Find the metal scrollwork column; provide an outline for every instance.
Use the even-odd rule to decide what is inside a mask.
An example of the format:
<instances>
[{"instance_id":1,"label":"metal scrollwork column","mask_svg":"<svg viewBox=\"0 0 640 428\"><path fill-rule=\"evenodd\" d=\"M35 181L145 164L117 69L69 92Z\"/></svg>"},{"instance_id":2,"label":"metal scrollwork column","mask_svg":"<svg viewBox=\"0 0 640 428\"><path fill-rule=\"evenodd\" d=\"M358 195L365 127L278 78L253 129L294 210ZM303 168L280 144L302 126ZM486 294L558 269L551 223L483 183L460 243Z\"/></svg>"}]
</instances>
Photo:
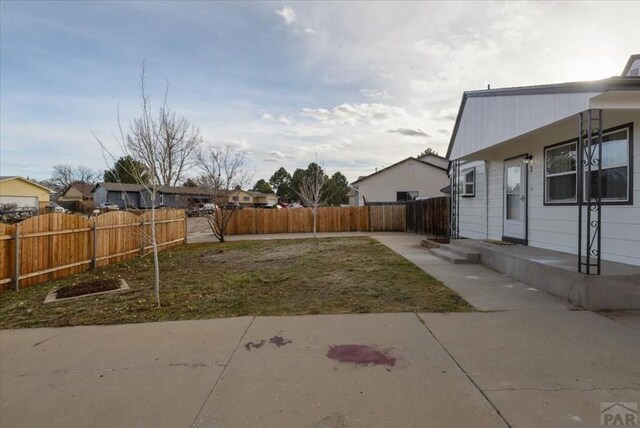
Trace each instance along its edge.
<instances>
[{"instance_id":1,"label":"metal scrollwork column","mask_svg":"<svg viewBox=\"0 0 640 428\"><path fill-rule=\"evenodd\" d=\"M454 160L451 165L450 184L450 239L459 239L459 215L460 193L459 185L460 177L460 160Z\"/></svg>"},{"instance_id":2,"label":"metal scrollwork column","mask_svg":"<svg viewBox=\"0 0 640 428\"><path fill-rule=\"evenodd\" d=\"M602 148L602 110L588 110L580 114L580 130L577 148L577 179L578 190L577 194L578 204L578 271L588 275L595 274L600 275L601 267L601 239L602 191L601 170Z\"/></svg>"}]
</instances>

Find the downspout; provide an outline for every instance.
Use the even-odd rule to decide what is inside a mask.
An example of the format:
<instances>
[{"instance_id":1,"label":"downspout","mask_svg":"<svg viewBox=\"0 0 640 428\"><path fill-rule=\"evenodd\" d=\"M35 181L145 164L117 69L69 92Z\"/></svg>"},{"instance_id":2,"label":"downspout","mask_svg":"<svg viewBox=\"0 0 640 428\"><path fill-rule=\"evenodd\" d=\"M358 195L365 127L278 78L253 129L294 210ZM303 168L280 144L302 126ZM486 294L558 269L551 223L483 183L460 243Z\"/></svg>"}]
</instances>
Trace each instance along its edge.
<instances>
[{"instance_id":1,"label":"downspout","mask_svg":"<svg viewBox=\"0 0 640 428\"><path fill-rule=\"evenodd\" d=\"M486 219L485 223L486 227L486 239L489 240L489 172L488 163L485 159L484 163L485 175L485 203Z\"/></svg>"}]
</instances>

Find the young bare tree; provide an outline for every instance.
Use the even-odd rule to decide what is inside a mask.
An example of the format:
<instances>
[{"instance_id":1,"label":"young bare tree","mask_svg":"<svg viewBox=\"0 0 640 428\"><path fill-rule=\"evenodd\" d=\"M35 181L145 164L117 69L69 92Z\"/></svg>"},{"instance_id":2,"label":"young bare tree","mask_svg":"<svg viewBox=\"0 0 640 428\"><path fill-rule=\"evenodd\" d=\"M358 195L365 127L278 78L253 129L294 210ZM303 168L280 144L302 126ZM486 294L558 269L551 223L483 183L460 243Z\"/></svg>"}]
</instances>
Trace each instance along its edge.
<instances>
[{"instance_id":1,"label":"young bare tree","mask_svg":"<svg viewBox=\"0 0 640 428\"><path fill-rule=\"evenodd\" d=\"M167 106L168 85L165 94L163 105L160 109L158 119L154 118L149 97L146 90L145 64L143 62L140 83L142 104L140 116L131 121L129 132L124 132L119 114L118 119L119 136L115 138L118 146L123 156L129 156L143 164L145 168L130 168L125 165L126 173L133 177L135 182L143 187L144 191L140 203L140 207L149 209L151 213L150 230L148 234L141 230L144 239L148 240L152 249L154 264L154 287L156 304L160 308L160 282L158 252L156 233L156 207L158 199L158 187L164 185L174 185L184 174L185 168L193 162L192 157L201 140L200 131L194 127L184 118L177 119L175 115ZM118 159L99 138L95 137L101 147L107 163L113 165Z\"/></svg>"},{"instance_id":2,"label":"young bare tree","mask_svg":"<svg viewBox=\"0 0 640 428\"><path fill-rule=\"evenodd\" d=\"M216 205L216 209L206 213L206 218L215 237L221 242L225 242L226 229L229 222L237 209L229 200L230 195L236 190L248 186L253 177L247 169L245 152L235 149L229 145L221 147L210 146L200 151L197 156L197 166L204 172L198 179L200 186L206 188L210 194L213 201Z\"/></svg>"},{"instance_id":3,"label":"young bare tree","mask_svg":"<svg viewBox=\"0 0 640 428\"><path fill-rule=\"evenodd\" d=\"M320 207L325 203L326 195L326 186L328 178L318 163L312 163L304 173L297 188L297 193L303 205L312 209L313 219L313 230L314 238L317 238L317 219Z\"/></svg>"},{"instance_id":4,"label":"young bare tree","mask_svg":"<svg viewBox=\"0 0 640 428\"><path fill-rule=\"evenodd\" d=\"M184 117L179 117L167 104L168 91L169 87L167 83L163 104L158 111L157 118L153 117L149 108L149 100L144 91L144 63L143 66L142 76L143 94L143 115L133 120L126 142L128 152L137 160L148 166L153 165L152 173L154 182L160 185L175 186L183 179L188 168L193 165L196 150L202 142L201 132Z\"/></svg>"}]
</instances>

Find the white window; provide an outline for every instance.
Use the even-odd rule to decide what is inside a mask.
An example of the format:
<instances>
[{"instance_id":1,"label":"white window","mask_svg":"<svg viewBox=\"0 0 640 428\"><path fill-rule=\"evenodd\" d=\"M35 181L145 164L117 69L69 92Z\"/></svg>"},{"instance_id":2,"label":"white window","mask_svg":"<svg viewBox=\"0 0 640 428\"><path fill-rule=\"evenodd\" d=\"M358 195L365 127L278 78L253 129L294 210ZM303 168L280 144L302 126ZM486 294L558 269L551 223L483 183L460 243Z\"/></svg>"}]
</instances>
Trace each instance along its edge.
<instances>
[{"instance_id":1,"label":"white window","mask_svg":"<svg viewBox=\"0 0 640 428\"><path fill-rule=\"evenodd\" d=\"M460 191L460 195L464 197L475 197L475 167L473 168L461 171Z\"/></svg>"},{"instance_id":2,"label":"white window","mask_svg":"<svg viewBox=\"0 0 640 428\"><path fill-rule=\"evenodd\" d=\"M626 203L631 201L631 194L629 173L630 167L630 125L626 127L604 132L602 138L602 159L600 167L600 189L602 202L609 203ZM577 204L578 177L577 155L577 140L545 148L545 204ZM587 170L586 166L582 168L583 177L582 181L584 200L587 201L587 181L589 184L589 190L593 198L597 196L598 182L598 174L597 167L599 160L599 144L593 144L590 149L594 160L591 175ZM585 147L584 160L588 158Z\"/></svg>"},{"instance_id":3,"label":"white window","mask_svg":"<svg viewBox=\"0 0 640 428\"><path fill-rule=\"evenodd\" d=\"M629 128L624 128L610 132L604 133L602 139L602 158L600 174L601 181L600 186L601 197L603 202L625 202L629 201L630 192L629 185L629 164L630 160L629 151ZM584 169L584 200L587 201L587 182L589 182L590 192L593 198L597 197L598 179L597 167L592 166L591 176L590 177L586 167ZM597 164L599 157L599 147L595 143L591 148L592 152L592 156ZM585 151L585 159L587 158Z\"/></svg>"},{"instance_id":4,"label":"white window","mask_svg":"<svg viewBox=\"0 0 640 428\"><path fill-rule=\"evenodd\" d=\"M577 189L577 160L576 152L577 142L575 141L550 147L545 149L545 203L571 203L577 201L576 195Z\"/></svg>"}]
</instances>

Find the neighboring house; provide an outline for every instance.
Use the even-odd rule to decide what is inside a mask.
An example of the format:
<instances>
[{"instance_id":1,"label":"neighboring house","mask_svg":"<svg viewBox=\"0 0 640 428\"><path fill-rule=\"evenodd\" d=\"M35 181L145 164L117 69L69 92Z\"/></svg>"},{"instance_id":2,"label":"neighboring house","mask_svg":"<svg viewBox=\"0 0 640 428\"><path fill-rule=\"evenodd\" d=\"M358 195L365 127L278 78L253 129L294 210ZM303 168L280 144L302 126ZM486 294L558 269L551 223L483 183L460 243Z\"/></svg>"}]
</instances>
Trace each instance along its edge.
<instances>
[{"instance_id":1,"label":"neighboring house","mask_svg":"<svg viewBox=\"0 0 640 428\"><path fill-rule=\"evenodd\" d=\"M246 191L252 198L253 202L253 206L257 208L262 207L274 205L278 202L278 198L276 194L272 193L264 193L256 191Z\"/></svg>"},{"instance_id":2,"label":"neighboring house","mask_svg":"<svg viewBox=\"0 0 640 428\"><path fill-rule=\"evenodd\" d=\"M93 196L92 191L95 185L79 182L77 182L70 185L60 193L60 196L58 197L58 201L81 201L92 200Z\"/></svg>"},{"instance_id":3,"label":"neighboring house","mask_svg":"<svg viewBox=\"0 0 640 428\"><path fill-rule=\"evenodd\" d=\"M367 176L361 177L351 184L355 193L353 200L355 206L361 206L373 202L403 202L429 197L442 196L440 189L447 185L448 181L447 170L448 161L440 156L430 155L418 159L410 157Z\"/></svg>"},{"instance_id":4,"label":"neighboring house","mask_svg":"<svg viewBox=\"0 0 640 428\"><path fill-rule=\"evenodd\" d=\"M92 191L95 185L79 182L70 184L65 190L64 188L57 200L57 203L66 208L72 211L87 211L93 208L93 196Z\"/></svg>"},{"instance_id":5,"label":"neighboring house","mask_svg":"<svg viewBox=\"0 0 640 428\"><path fill-rule=\"evenodd\" d=\"M94 206L97 207L102 203L109 202L116 204L121 208L149 208L153 205L151 199L151 194L147 191L143 185L126 183L112 183L102 182L95 185L92 191L93 196ZM211 194L207 189L193 187L173 186L159 186L156 192L155 207L162 207L186 208L202 202L211 202L212 199Z\"/></svg>"},{"instance_id":6,"label":"neighboring house","mask_svg":"<svg viewBox=\"0 0 640 428\"><path fill-rule=\"evenodd\" d=\"M17 204L18 207L28 207L36 208L40 210L44 210L48 207L52 190L39 184L19 176L0 176L0 204Z\"/></svg>"},{"instance_id":7,"label":"neighboring house","mask_svg":"<svg viewBox=\"0 0 640 428\"><path fill-rule=\"evenodd\" d=\"M246 206L248 207L253 205L254 201L253 202L253 197L250 192L240 189L236 189L229 192L228 197L228 203L231 204Z\"/></svg>"},{"instance_id":8,"label":"neighboring house","mask_svg":"<svg viewBox=\"0 0 640 428\"><path fill-rule=\"evenodd\" d=\"M576 267L579 244L584 256L588 244L594 259L599 253L603 259L640 266L640 76L640 54L630 58L622 76L596 81L568 83L464 92L446 157L452 161L452 173L459 171L456 185L452 187L454 210L458 212L457 227L460 237L512 241L530 246L576 254ZM598 180L600 180L601 204L597 203ZM598 144L600 129L602 142ZM579 224L579 211L583 220Z\"/></svg>"},{"instance_id":9,"label":"neighboring house","mask_svg":"<svg viewBox=\"0 0 640 428\"><path fill-rule=\"evenodd\" d=\"M349 199L349 203L348 201L349 206L356 206L356 202L357 194L356 190L354 188L350 188L350 189L347 195Z\"/></svg>"}]
</instances>

